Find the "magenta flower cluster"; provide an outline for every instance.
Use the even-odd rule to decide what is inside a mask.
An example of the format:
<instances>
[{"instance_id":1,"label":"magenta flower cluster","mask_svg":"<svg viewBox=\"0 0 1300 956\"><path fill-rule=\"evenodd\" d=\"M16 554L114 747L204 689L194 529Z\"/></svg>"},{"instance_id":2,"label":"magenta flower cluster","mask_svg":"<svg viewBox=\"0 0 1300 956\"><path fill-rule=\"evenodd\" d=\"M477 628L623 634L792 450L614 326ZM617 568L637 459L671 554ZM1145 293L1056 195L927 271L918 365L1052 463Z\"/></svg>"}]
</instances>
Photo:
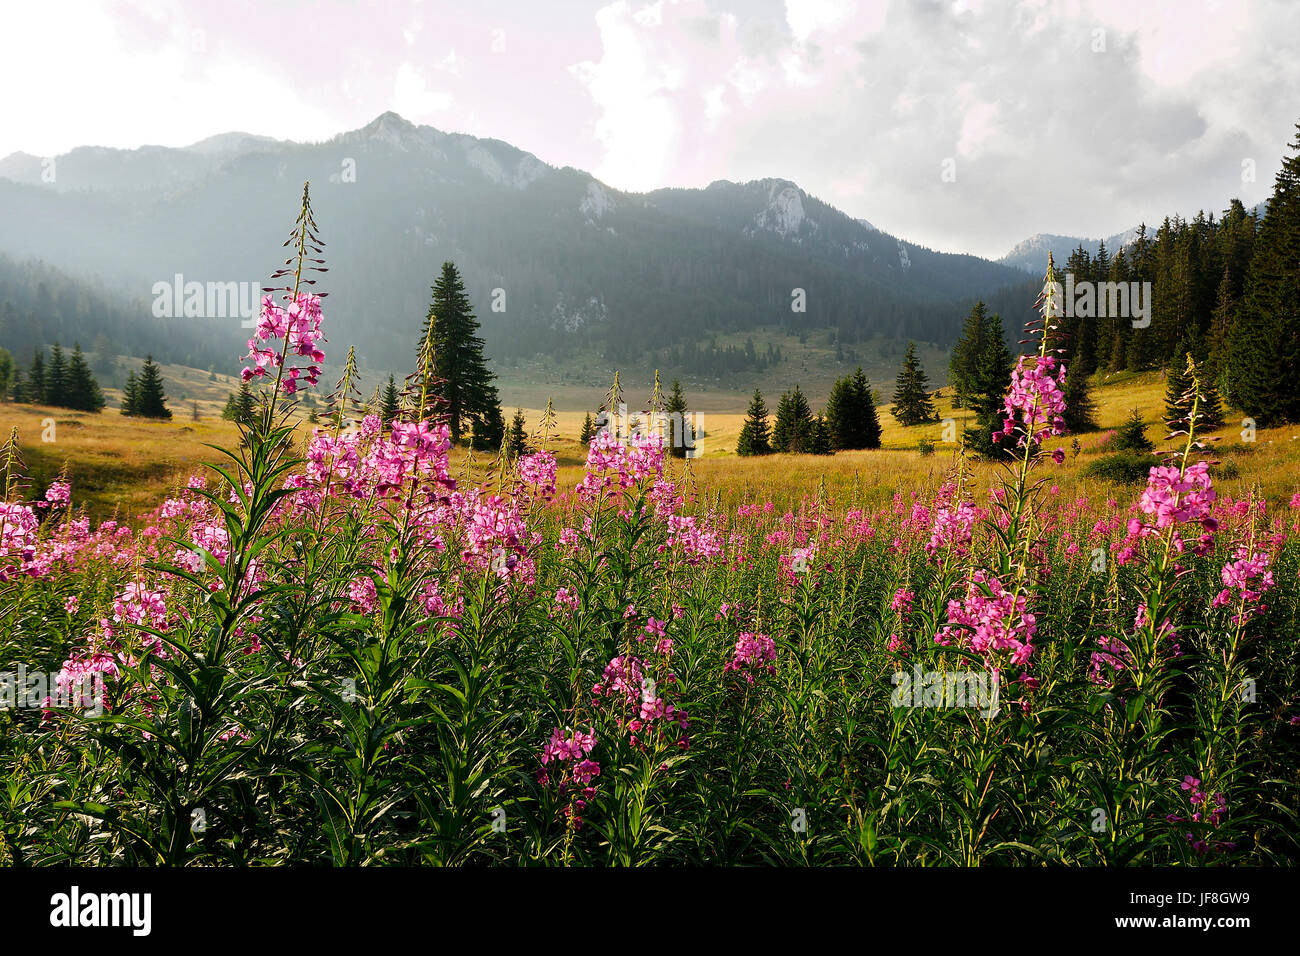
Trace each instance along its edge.
<instances>
[{"instance_id":1,"label":"magenta flower cluster","mask_svg":"<svg viewBox=\"0 0 1300 956\"><path fill-rule=\"evenodd\" d=\"M601 772L600 764L589 757L596 744L594 733L576 729L568 734L559 727L555 727L548 743L544 746L540 760L542 767L538 775L538 782L545 786L551 783L550 771L558 771L559 778L557 786L560 793L571 792L572 800L562 811L576 830L582 826L582 811L597 792L592 782Z\"/></svg>"},{"instance_id":2,"label":"magenta flower cluster","mask_svg":"<svg viewBox=\"0 0 1300 956\"><path fill-rule=\"evenodd\" d=\"M744 677L748 684L753 684L755 673L775 674L776 650L774 640L768 635L760 633L742 632L739 636L733 651L733 657L724 665L724 674L734 672Z\"/></svg>"},{"instance_id":3,"label":"magenta flower cluster","mask_svg":"<svg viewBox=\"0 0 1300 956\"><path fill-rule=\"evenodd\" d=\"M1217 608L1226 606L1232 602L1234 590L1243 607L1242 612L1233 616L1233 624L1241 624L1249 617L1263 610L1263 606L1258 603L1263 594L1272 589L1275 583L1272 571L1268 570L1271 559L1269 553L1262 551L1251 554L1249 547L1240 546L1234 554L1234 558L1221 569L1221 579L1225 587L1213 598L1212 605Z\"/></svg>"},{"instance_id":4,"label":"magenta flower cluster","mask_svg":"<svg viewBox=\"0 0 1300 956\"><path fill-rule=\"evenodd\" d=\"M1136 518L1130 520L1127 527L1131 537L1148 536L1169 528L1187 524L1200 524L1201 532L1192 548L1194 554L1201 556L1209 552L1212 542L1212 535L1218 528L1218 521L1211 516L1217 493L1212 488L1207 461L1198 461L1188 466L1184 472L1173 466L1153 466L1149 473L1148 484L1139 501L1140 511L1154 518L1154 524L1146 524ZM1179 553L1185 548L1182 539L1176 531L1172 540Z\"/></svg>"},{"instance_id":5,"label":"magenta flower cluster","mask_svg":"<svg viewBox=\"0 0 1300 956\"><path fill-rule=\"evenodd\" d=\"M1063 417L1066 407L1062 386L1065 380L1066 368L1063 363L1059 365L1059 374L1054 374L1058 366L1056 359L1050 355L1039 358L1030 366L1030 357L1021 355L1012 373L1010 388L1004 399L1004 419L1002 431L993 433L993 439L1012 436L1018 426L1025 432L1018 444L1023 445L1025 441L1040 442L1042 431L1048 431L1055 436L1063 434L1065 429Z\"/></svg>"},{"instance_id":6,"label":"magenta flower cluster","mask_svg":"<svg viewBox=\"0 0 1300 956\"><path fill-rule=\"evenodd\" d=\"M978 513L973 504L965 500L951 501L956 492L952 484L945 484L940 490L935 506L933 523L929 540L925 546L926 553L932 557L947 548L957 555L965 555L969 550Z\"/></svg>"},{"instance_id":7,"label":"magenta flower cluster","mask_svg":"<svg viewBox=\"0 0 1300 956\"><path fill-rule=\"evenodd\" d=\"M935 635L935 643L946 646L956 644L983 656L995 668L1004 653L1011 664L1021 667L1028 662L1034 650L1032 645L1037 623L1036 617L1028 611L1026 597L1007 590L998 577L984 570L977 570L973 574L962 600L950 600L948 606L948 623Z\"/></svg>"},{"instance_id":8,"label":"magenta flower cluster","mask_svg":"<svg viewBox=\"0 0 1300 956\"><path fill-rule=\"evenodd\" d=\"M263 297L260 316L253 338L248 340L249 352L245 359L253 364L242 370L242 378L246 383L256 377L269 375L269 368L280 368L286 357L291 357L292 364L283 369L280 387L286 395L293 395L298 389L297 379L304 373L306 383L317 385L325 357L317 343L325 341L321 328L320 296L299 293L286 309L277 305L269 295ZM297 362L298 357L309 359L310 363L304 365ZM275 347L268 343L285 342L283 346Z\"/></svg>"}]
</instances>

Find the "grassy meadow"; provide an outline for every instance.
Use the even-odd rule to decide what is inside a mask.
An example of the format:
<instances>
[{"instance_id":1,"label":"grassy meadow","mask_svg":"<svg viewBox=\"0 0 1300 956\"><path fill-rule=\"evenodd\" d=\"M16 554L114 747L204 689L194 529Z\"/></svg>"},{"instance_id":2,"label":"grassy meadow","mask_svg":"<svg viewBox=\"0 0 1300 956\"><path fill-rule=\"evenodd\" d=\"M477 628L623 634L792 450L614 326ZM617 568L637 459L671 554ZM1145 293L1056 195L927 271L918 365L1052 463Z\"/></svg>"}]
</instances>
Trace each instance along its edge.
<instances>
[{"instance_id":1,"label":"grassy meadow","mask_svg":"<svg viewBox=\"0 0 1300 956\"><path fill-rule=\"evenodd\" d=\"M186 402L172 401L173 419L167 423L122 417L113 406L98 414L28 405L0 404L0 426L6 435L14 428L32 480L43 487L65 470L78 490L78 500L92 517L129 519L156 505L206 464L224 459L211 445L231 447L239 440L237 427L219 417L227 393L238 385L234 376L219 376L214 384L202 370L165 366L168 395L192 395ZM943 442L945 424L900 427L885 404L877 408L882 426L882 450L840 452L831 457L783 455L746 459L734 455L749 395L738 391L687 397L704 433L696 443L701 456L691 461L673 459L667 467L712 502L727 504L769 500L784 508L818 492L838 501L873 505L900 491L935 486L951 467L955 445ZM1054 471L1053 482L1060 494L1121 497L1125 489L1080 473L1105 451L1106 438L1136 407L1148 422L1147 438L1164 448L1164 376L1160 371L1095 377L1093 393L1100 430L1079 436L1077 455L1069 435L1057 441L1067 452L1066 464ZM1243 442L1239 418L1228 412L1228 425L1214 433L1217 487L1236 498L1253 489L1271 500L1287 499L1300 489L1300 426L1258 430L1254 442ZM587 409L560 408L550 450L557 454L559 489L571 489L581 480L586 453L577 440ZM489 476L492 458L453 447L450 456L453 473L474 482ZM523 407L530 432L536 432L545 404L539 393L503 392L507 421L516 407ZM970 411L952 408L951 389L941 388L933 395L939 418L953 420L957 436L974 421ZM993 481L998 469L990 463L975 464L976 487ZM649 395L626 388L629 410L642 407ZM299 432L305 442L312 431L299 408ZM764 394L773 412L779 392L773 388ZM923 439L935 445L932 455L918 450ZM107 390L110 407L121 399L117 390ZM199 403L196 421L190 402Z\"/></svg>"}]
</instances>

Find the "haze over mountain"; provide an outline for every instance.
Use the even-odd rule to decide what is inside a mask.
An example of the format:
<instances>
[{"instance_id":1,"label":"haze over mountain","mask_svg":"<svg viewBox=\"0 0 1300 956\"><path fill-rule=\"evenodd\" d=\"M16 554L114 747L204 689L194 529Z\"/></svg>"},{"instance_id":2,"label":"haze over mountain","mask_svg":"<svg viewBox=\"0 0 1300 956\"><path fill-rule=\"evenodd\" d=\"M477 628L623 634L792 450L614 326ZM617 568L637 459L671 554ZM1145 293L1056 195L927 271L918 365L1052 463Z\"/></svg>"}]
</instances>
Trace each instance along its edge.
<instances>
[{"instance_id":1,"label":"haze over mountain","mask_svg":"<svg viewBox=\"0 0 1300 956\"><path fill-rule=\"evenodd\" d=\"M936 253L847 216L786 180L718 181L702 189L663 189L641 194L614 190L582 170L555 167L507 143L418 126L389 111L362 128L310 145L229 132L180 149L151 146L128 150L82 147L48 161L18 153L0 160L0 253L40 258L66 271L97 274L148 308L157 282L262 282L284 257L280 247L296 216L303 180L311 180L314 210L326 247L329 334L337 350L353 342L371 366L408 369L437 268L448 258L461 268L494 358L595 348L617 363L731 331L836 329L840 341L890 340L951 341L974 300L1013 287L1033 304L1022 270L972 256ZM239 348L247 334L237 317L175 318L176 340L206 362L225 362Z\"/></svg>"}]
</instances>

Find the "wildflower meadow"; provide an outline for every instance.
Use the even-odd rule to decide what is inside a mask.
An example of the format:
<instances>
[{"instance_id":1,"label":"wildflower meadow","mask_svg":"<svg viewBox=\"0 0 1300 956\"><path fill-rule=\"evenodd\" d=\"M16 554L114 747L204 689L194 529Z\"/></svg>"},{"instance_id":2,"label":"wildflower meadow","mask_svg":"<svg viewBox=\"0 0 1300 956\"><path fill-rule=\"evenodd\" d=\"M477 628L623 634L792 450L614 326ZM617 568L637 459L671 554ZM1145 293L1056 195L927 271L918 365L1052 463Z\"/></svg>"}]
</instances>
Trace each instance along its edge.
<instances>
[{"instance_id":1,"label":"wildflower meadow","mask_svg":"<svg viewBox=\"0 0 1300 956\"><path fill-rule=\"evenodd\" d=\"M810 490L797 508L758 499L725 508L701 494L657 433L597 432L580 483L561 486L544 430L539 447L474 484L452 477L450 431L432 395L432 355L424 353L393 421L353 413L350 363L323 419L305 439L289 418L300 391L318 386L330 327L328 299L312 290L323 255L306 196L280 289L264 297L243 374L272 386L222 465L203 470L150 513L91 524L68 481L31 488L16 439L5 446L0 544L0 662L7 704L0 711L0 863L10 866L716 865L1065 866L1288 864L1298 860L1300 494L1289 502L1217 493L1212 448L1198 438L1195 376L1188 394L1193 411L1138 495L1103 499L1059 494L1065 370L1049 346L1051 287L1008 384L995 464L958 452L938 486L901 488L890 503L872 506Z\"/></svg>"}]
</instances>

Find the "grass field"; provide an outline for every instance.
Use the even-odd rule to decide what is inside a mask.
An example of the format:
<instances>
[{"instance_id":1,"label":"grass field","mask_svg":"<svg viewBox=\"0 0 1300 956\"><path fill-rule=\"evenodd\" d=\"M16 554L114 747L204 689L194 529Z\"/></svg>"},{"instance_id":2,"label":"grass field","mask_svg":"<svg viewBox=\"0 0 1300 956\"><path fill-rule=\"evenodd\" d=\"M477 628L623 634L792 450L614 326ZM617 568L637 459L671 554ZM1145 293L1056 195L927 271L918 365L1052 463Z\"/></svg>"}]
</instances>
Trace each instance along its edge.
<instances>
[{"instance_id":1,"label":"grass field","mask_svg":"<svg viewBox=\"0 0 1300 956\"><path fill-rule=\"evenodd\" d=\"M194 420L188 403L173 402L174 420L161 422L124 418L112 407L97 415L30 405L0 404L0 426L7 435L14 428L33 483L44 486L66 468L82 504L92 516L129 518L154 506L204 464L223 460L210 445L234 445L238 429L219 417L225 394L235 385L229 376L210 383L206 372L170 366L164 368L169 394L186 394L199 404L199 420ZM688 464L699 493L727 504L761 499L787 505L819 490L836 500L872 503L908 488L929 487L951 466L955 445L943 442L944 424L900 427L885 405L878 409L883 429L882 450L842 452L831 457L777 455L755 459L739 459L733 451L744 420L744 394L714 392L691 402L704 436L697 441L701 456ZM1079 472L1103 452L1106 436L1137 407L1150 424L1146 435L1161 448L1164 378L1159 371L1097 379L1093 394L1102 431L1079 436L1079 454L1074 455L1069 435L1059 441L1068 457L1052 478L1060 493L1116 496L1115 486L1083 477ZM1235 496L1254 486L1270 499L1288 498L1300 488L1300 427L1259 430L1253 443L1242 441L1240 416L1230 417L1230 425L1218 431L1218 487ZM586 453L577 440L586 409L560 406L557 435L549 447L558 454L560 490L578 483ZM953 419L957 436L974 420L967 410L953 410L949 388L936 392L936 407L942 419ZM484 477L491 461L481 454L468 461L462 449L452 454L453 467L463 479ZM541 419L544 401L523 406L532 431ZM976 470L977 484L987 484L996 466L980 465ZM629 408L639 408L645 397L628 387ZM935 453L926 456L917 449L922 438L935 443ZM508 419L517 394L504 391ZM688 465L679 459L670 465L679 475ZM769 394L769 407L775 407L776 389ZM110 406L121 396L109 390ZM311 428L303 421L304 439Z\"/></svg>"}]
</instances>

